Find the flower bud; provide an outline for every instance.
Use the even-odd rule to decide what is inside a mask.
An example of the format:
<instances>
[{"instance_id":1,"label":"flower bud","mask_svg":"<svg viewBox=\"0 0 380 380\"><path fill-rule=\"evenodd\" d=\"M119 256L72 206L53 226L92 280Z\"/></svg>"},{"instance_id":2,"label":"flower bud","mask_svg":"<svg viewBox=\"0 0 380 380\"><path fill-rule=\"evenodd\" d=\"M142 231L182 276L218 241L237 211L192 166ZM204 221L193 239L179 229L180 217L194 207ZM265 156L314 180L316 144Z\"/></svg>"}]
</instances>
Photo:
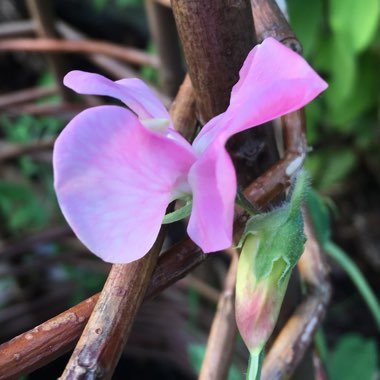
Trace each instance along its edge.
<instances>
[{"instance_id":1,"label":"flower bud","mask_svg":"<svg viewBox=\"0 0 380 380\"><path fill-rule=\"evenodd\" d=\"M261 351L268 339L274 329L290 275L290 271L286 276L286 278L282 278L286 265L283 259L281 258L274 262L270 274L264 278L258 279L255 274L251 264L256 260L259 250L260 240L259 236L250 234L245 240L239 261L236 294L236 320L241 335L249 351Z\"/></svg>"},{"instance_id":2,"label":"flower bud","mask_svg":"<svg viewBox=\"0 0 380 380\"><path fill-rule=\"evenodd\" d=\"M248 222L240 243L242 248L238 266L236 289L236 321L241 335L251 354L256 355L261 352L274 329L292 270L301 256L306 238L303 231L303 220L301 205L307 188L308 180L307 175L301 171L297 178L289 200L283 206L268 213L253 216Z\"/></svg>"}]
</instances>

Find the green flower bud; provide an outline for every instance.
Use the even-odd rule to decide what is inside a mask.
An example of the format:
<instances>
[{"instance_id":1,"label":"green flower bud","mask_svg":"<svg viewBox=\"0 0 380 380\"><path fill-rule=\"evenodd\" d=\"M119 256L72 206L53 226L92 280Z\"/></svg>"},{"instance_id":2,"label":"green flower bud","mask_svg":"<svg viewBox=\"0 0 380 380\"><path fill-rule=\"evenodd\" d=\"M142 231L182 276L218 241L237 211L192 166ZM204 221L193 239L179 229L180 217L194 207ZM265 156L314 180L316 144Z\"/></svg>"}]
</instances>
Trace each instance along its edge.
<instances>
[{"instance_id":1,"label":"green flower bud","mask_svg":"<svg viewBox=\"0 0 380 380\"><path fill-rule=\"evenodd\" d=\"M281 258L274 262L270 274L264 278L258 279L252 269L252 261L255 261L259 252L260 239L257 235L249 234L244 243L239 262L238 269L238 275L236 289L236 321L241 335L246 345L251 352L256 351L261 351L268 339L274 329L290 275L290 271L283 279L283 273L287 266L284 260Z\"/></svg>"},{"instance_id":2,"label":"green flower bud","mask_svg":"<svg viewBox=\"0 0 380 380\"><path fill-rule=\"evenodd\" d=\"M307 186L307 177L305 172L301 172L296 180L290 200L283 206L268 213L253 216L248 222L240 244L242 248L238 266L236 289L236 319L239 330L244 341L252 355L258 355L262 350L274 329L292 270L301 256L306 238L303 231L303 220L301 205Z\"/></svg>"}]
</instances>

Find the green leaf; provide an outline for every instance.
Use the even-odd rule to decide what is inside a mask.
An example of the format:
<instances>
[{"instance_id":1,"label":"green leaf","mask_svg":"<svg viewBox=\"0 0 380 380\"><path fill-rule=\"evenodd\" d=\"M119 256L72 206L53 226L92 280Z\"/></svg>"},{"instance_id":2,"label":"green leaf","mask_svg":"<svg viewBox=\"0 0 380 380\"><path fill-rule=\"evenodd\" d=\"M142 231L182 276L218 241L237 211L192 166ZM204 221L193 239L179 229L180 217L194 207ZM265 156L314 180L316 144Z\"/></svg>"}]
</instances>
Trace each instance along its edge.
<instances>
[{"instance_id":1,"label":"green leaf","mask_svg":"<svg viewBox=\"0 0 380 380\"><path fill-rule=\"evenodd\" d=\"M353 170L357 164L357 157L352 149L346 148L334 149L336 150L328 149L321 149L317 152L310 154L306 160L305 165L306 168L311 174L314 179L315 186L319 189L327 189L346 178Z\"/></svg>"},{"instance_id":2,"label":"green leaf","mask_svg":"<svg viewBox=\"0 0 380 380\"><path fill-rule=\"evenodd\" d=\"M358 291L363 298L372 314L380 332L380 304L374 292L365 277L360 270L354 261L339 247L330 241L325 244L324 247L325 251L342 267L356 287Z\"/></svg>"},{"instance_id":3,"label":"green leaf","mask_svg":"<svg viewBox=\"0 0 380 380\"><path fill-rule=\"evenodd\" d=\"M315 231L318 239L322 245L326 244L330 239L331 232L330 225L330 217L328 209L325 202L322 198L317 192L312 189L310 189L307 194L306 200Z\"/></svg>"},{"instance_id":4,"label":"green leaf","mask_svg":"<svg viewBox=\"0 0 380 380\"><path fill-rule=\"evenodd\" d=\"M302 0L288 0L287 3L288 11L290 19L290 23L297 36L302 44L305 57L309 57L313 51L318 36L323 14L323 1L321 0L306 1Z\"/></svg>"},{"instance_id":5,"label":"green leaf","mask_svg":"<svg viewBox=\"0 0 380 380\"><path fill-rule=\"evenodd\" d=\"M329 371L331 380L371 380L376 379L378 354L376 344L374 339L367 339L355 334L350 334L344 336L336 345L331 356L331 360L329 364Z\"/></svg>"},{"instance_id":6,"label":"green leaf","mask_svg":"<svg viewBox=\"0 0 380 380\"><path fill-rule=\"evenodd\" d=\"M357 120L367 111L372 107L376 106L379 98L380 78L378 72L380 65L380 59L374 54L369 52L364 54L357 59L357 66L359 69L356 74L352 89L341 105L330 104L329 114L328 116L330 124L334 129L345 133L350 132L354 132L354 127L360 131L363 130L362 120ZM358 121L360 124L358 127Z\"/></svg>"},{"instance_id":7,"label":"green leaf","mask_svg":"<svg viewBox=\"0 0 380 380\"><path fill-rule=\"evenodd\" d=\"M359 1L355 0L330 0L329 3L330 7L329 11L330 23L332 29L346 40L353 52L359 52L367 48L372 41L378 28L380 12L380 4L379 0L363 0Z\"/></svg>"},{"instance_id":8,"label":"green leaf","mask_svg":"<svg viewBox=\"0 0 380 380\"><path fill-rule=\"evenodd\" d=\"M328 79L329 87L323 95L323 98L326 99L329 108L334 109L341 107L343 103L353 91L357 73L356 59L354 54L347 43L346 40L336 35L326 36L318 51L318 54L315 59L315 65L317 69L328 73Z\"/></svg>"},{"instance_id":9,"label":"green leaf","mask_svg":"<svg viewBox=\"0 0 380 380\"><path fill-rule=\"evenodd\" d=\"M320 123L322 112L321 104L320 99L316 99L316 100L308 104L305 108L307 124L307 138L308 144L312 145L319 142L323 136L323 134L320 128Z\"/></svg>"},{"instance_id":10,"label":"green leaf","mask_svg":"<svg viewBox=\"0 0 380 380\"><path fill-rule=\"evenodd\" d=\"M106 7L108 0L92 0L92 3L95 9L100 12L101 11Z\"/></svg>"}]
</instances>

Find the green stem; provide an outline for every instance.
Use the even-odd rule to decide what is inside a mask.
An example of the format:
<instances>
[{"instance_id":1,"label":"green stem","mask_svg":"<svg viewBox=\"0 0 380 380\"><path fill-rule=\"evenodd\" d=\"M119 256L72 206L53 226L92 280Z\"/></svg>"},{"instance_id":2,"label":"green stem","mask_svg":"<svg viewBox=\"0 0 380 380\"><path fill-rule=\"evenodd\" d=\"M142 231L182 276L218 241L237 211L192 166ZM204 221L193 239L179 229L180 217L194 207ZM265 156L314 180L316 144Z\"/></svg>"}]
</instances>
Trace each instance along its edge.
<instances>
[{"instance_id":1,"label":"green stem","mask_svg":"<svg viewBox=\"0 0 380 380\"><path fill-rule=\"evenodd\" d=\"M177 210L173 212L166 214L163 220L162 224L167 224L175 222L180 220L190 215L192 210L192 201L188 201L184 206Z\"/></svg>"},{"instance_id":2,"label":"green stem","mask_svg":"<svg viewBox=\"0 0 380 380\"><path fill-rule=\"evenodd\" d=\"M305 197L310 181L308 173L304 170L300 170L296 178L290 191L290 213L294 215L298 214Z\"/></svg>"},{"instance_id":3,"label":"green stem","mask_svg":"<svg viewBox=\"0 0 380 380\"><path fill-rule=\"evenodd\" d=\"M325 336L323 331L322 328L319 328L316 333L314 338L315 344L321 359L324 364L326 364L328 360L328 357L329 353L327 344Z\"/></svg>"},{"instance_id":4,"label":"green stem","mask_svg":"<svg viewBox=\"0 0 380 380\"><path fill-rule=\"evenodd\" d=\"M246 380L260 380L263 361L264 355L264 349L263 347L260 351L252 352L250 354L247 371Z\"/></svg>"},{"instance_id":5,"label":"green stem","mask_svg":"<svg viewBox=\"0 0 380 380\"><path fill-rule=\"evenodd\" d=\"M237 204L252 216L255 215L259 214L259 212L255 207L245 196L243 192L240 188L238 188L236 196L236 200L235 200Z\"/></svg>"},{"instance_id":6,"label":"green stem","mask_svg":"<svg viewBox=\"0 0 380 380\"><path fill-rule=\"evenodd\" d=\"M363 298L371 312L374 318L380 331L380 304L370 286L367 281L354 262L341 248L337 246L332 242L328 242L325 246L325 250L346 272L356 286L359 292Z\"/></svg>"}]
</instances>

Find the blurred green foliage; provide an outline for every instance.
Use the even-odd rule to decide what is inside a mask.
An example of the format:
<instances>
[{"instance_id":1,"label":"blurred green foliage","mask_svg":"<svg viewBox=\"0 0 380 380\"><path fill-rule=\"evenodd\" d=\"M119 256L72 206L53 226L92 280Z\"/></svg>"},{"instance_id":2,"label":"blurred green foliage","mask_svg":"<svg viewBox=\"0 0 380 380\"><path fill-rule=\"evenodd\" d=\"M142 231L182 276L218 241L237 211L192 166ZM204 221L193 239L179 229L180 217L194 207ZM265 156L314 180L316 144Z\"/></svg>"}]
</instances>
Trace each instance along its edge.
<instances>
[{"instance_id":1,"label":"blurred green foliage","mask_svg":"<svg viewBox=\"0 0 380 380\"><path fill-rule=\"evenodd\" d=\"M191 365L196 373L199 375L206 351L206 345L198 344L192 344L188 346L188 353ZM233 363L229 370L227 380L242 380L244 379L243 375Z\"/></svg>"},{"instance_id":2,"label":"blurred green foliage","mask_svg":"<svg viewBox=\"0 0 380 380\"><path fill-rule=\"evenodd\" d=\"M376 378L378 366L378 353L376 343L374 339L367 339L355 334L346 334L336 344L331 354L330 359L328 362L328 370L331 380L372 380Z\"/></svg>"},{"instance_id":3,"label":"blurred green foliage","mask_svg":"<svg viewBox=\"0 0 380 380\"><path fill-rule=\"evenodd\" d=\"M92 0L92 4L95 9L99 12L104 10L107 6L115 6L119 8L123 8L137 6L142 6L144 1L140 0Z\"/></svg>"},{"instance_id":4,"label":"blurred green foliage","mask_svg":"<svg viewBox=\"0 0 380 380\"><path fill-rule=\"evenodd\" d=\"M376 147L380 139L379 123L380 99L380 37L379 33L380 5L379 0L364 0L359 2L354 0L317 0L310 2L299 0L287 0L291 24L304 48L304 54L311 64L329 82L329 88L320 98L307 107L309 143L315 146L323 145L323 147L309 156L307 167L312 173L318 188L326 189L347 177L358 165L360 159L368 157L376 168L380 168L380 153Z\"/></svg>"},{"instance_id":5,"label":"blurred green foliage","mask_svg":"<svg viewBox=\"0 0 380 380\"><path fill-rule=\"evenodd\" d=\"M2 232L16 234L43 228L56 216L55 194L53 188L53 180L50 162L37 161L29 156L20 156L14 163L14 171L8 169L0 181L0 219L5 221ZM0 133L9 143L25 143L55 136L63 127L62 121L52 117L35 117L27 115L23 115L13 119L3 115L0 119Z\"/></svg>"}]
</instances>

